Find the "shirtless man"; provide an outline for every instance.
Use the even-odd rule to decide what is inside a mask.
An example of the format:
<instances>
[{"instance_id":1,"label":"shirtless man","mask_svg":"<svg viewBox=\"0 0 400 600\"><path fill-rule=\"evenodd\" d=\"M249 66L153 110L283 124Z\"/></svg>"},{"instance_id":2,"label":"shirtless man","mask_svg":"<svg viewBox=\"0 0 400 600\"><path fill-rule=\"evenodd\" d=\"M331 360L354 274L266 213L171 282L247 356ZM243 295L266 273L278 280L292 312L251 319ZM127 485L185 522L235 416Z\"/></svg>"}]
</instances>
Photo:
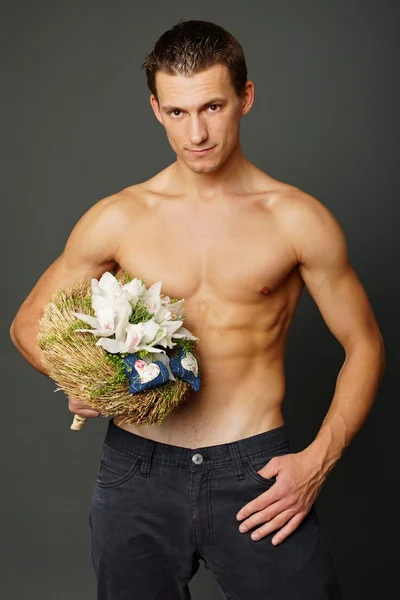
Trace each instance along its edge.
<instances>
[{"instance_id":1,"label":"shirtless man","mask_svg":"<svg viewBox=\"0 0 400 600\"><path fill-rule=\"evenodd\" d=\"M367 417L386 366L383 340L366 294L349 260L344 234L335 216L318 200L294 186L277 181L243 157L239 137L240 120L253 105L254 85L249 81L241 46L228 32L211 23L186 20L161 37L145 64L152 107L178 159L154 177L100 200L83 215L74 228L60 257L45 271L20 308L10 329L13 342L26 359L44 375L35 341L36 324L52 293L81 277L99 278L104 271L123 269L151 284L162 279L163 294L185 299L186 326L200 339L197 348L201 367L202 387L159 425L133 427L115 417L109 421L90 512L93 563L98 577L98 599L176 600L190 598L188 583L198 569L200 557L211 568L228 600L320 600L341 598L327 545L315 513L314 502L325 479ZM288 331L305 283L327 325L347 355L338 377L334 397L315 440L301 452L291 453L281 409L285 394L284 353ZM69 398L70 412L90 417L99 415L78 399ZM173 73L165 68L168 55L172 61ZM178 68L189 65L187 75Z\"/></svg>"}]
</instances>

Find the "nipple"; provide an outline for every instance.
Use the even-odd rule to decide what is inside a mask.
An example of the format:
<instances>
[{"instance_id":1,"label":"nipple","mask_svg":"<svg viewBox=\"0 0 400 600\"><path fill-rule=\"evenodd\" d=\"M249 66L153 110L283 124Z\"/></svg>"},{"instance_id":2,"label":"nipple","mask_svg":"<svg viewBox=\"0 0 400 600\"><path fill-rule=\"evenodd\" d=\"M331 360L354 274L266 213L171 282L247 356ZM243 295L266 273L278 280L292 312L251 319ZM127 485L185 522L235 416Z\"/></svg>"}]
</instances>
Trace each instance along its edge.
<instances>
[{"instance_id":1,"label":"nipple","mask_svg":"<svg viewBox=\"0 0 400 600\"><path fill-rule=\"evenodd\" d=\"M260 290L262 294L267 295L269 292L270 294L271 289L268 287L264 287Z\"/></svg>"}]
</instances>

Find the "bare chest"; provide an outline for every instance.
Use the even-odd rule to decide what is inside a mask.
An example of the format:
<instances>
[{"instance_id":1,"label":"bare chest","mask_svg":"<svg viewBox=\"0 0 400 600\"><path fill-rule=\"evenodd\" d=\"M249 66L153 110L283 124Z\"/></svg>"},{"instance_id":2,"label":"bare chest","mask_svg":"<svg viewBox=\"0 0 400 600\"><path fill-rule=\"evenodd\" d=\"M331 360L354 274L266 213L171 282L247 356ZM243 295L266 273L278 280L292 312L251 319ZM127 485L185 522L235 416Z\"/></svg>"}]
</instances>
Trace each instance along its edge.
<instances>
[{"instance_id":1,"label":"bare chest","mask_svg":"<svg viewBox=\"0 0 400 600\"><path fill-rule=\"evenodd\" d=\"M118 265L135 277L145 279L147 286L162 279L162 292L172 297L189 299L204 294L210 299L239 304L249 304L260 301L260 295L266 297L278 289L296 265L295 255L289 243L283 237L275 218L253 206L223 206L187 207L182 203L166 201L163 205L156 205L137 220L132 216L119 246Z\"/></svg>"}]
</instances>

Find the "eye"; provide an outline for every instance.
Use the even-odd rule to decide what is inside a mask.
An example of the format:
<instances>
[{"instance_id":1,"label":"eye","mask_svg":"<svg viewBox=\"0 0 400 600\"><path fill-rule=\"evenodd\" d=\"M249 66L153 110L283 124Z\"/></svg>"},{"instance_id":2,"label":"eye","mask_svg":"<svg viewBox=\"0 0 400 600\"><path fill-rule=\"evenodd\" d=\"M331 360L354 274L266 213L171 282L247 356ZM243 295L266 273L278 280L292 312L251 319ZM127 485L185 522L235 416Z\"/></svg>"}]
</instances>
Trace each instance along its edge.
<instances>
[{"instance_id":1,"label":"eye","mask_svg":"<svg viewBox=\"0 0 400 600\"><path fill-rule=\"evenodd\" d=\"M180 109L175 109L168 111L168 115L174 116L175 117L179 117L182 112ZM211 108L214 107L217 109L221 107L221 105L219 104L212 104L207 107L207 108ZM211 110L211 112L217 112L217 110Z\"/></svg>"}]
</instances>

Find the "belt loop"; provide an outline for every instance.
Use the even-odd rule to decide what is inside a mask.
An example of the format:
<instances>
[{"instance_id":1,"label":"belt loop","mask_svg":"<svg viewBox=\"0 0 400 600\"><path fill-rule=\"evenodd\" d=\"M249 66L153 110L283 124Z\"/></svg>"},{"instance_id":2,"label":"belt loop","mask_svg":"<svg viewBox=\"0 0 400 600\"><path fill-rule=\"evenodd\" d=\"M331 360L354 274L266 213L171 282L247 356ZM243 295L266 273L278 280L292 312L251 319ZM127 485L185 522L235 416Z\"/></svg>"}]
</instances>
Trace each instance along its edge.
<instances>
[{"instance_id":1,"label":"belt loop","mask_svg":"<svg viewBox=\"0 0 400 600\"><path fill-rule=\"evenodd\" d=\"M245 472L243 466L239 449L237 442L233 442L228 444L231 455L233 462L236 478L240 480L245 478Z\"/></svg>"},{"instance_id":2,"label":"belt loop","mask_svg":"<svg viewBox=\"0 0 400 600\"><path fill-rule=\"evenodd\" d=\"M143 457L139 472L141 476L145 477L149 477L152 455L154 450L155 444L154 440L149 439L145 438L143 449Z\"/></svg>"}]
</instances>

